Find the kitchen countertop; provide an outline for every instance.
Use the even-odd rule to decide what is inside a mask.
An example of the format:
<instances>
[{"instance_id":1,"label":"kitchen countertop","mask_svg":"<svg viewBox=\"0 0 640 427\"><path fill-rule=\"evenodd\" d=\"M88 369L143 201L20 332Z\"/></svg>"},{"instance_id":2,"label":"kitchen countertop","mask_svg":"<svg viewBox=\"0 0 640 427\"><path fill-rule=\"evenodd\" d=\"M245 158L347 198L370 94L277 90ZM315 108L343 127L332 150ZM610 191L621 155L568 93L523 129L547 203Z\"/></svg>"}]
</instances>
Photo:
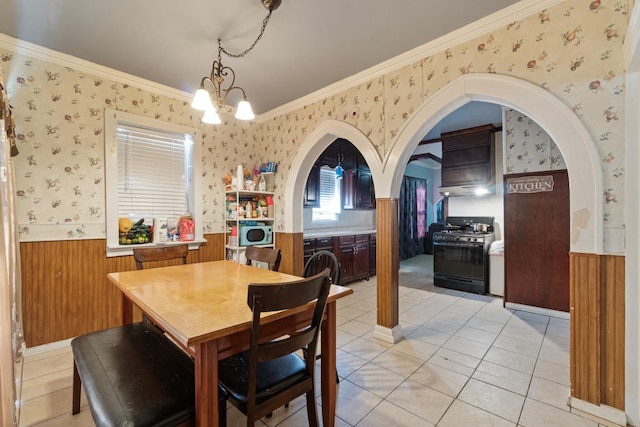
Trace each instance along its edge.
<instances>
[{"instance_id":1,"label":"kitchen countertop","mask_svg":"<svg viewBox=\"0 0 640 427\"><path fill-rule=\"evenodd\" d=\"M376 229L372 229L356 230L352 229L346 230L326 229L328 230L310 230L304 232L304 238L314 238L332 236L356 235L361 234L365 234L376 233Z\"/></svg>"}]
</instances>

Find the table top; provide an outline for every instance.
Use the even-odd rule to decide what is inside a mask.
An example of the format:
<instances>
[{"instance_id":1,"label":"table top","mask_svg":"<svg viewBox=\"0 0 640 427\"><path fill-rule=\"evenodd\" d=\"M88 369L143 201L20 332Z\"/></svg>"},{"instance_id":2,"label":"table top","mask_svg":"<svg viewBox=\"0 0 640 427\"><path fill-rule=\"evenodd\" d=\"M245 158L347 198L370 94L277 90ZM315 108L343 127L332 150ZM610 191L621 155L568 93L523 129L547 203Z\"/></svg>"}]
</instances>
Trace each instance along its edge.
<instances>
[{"instance_id":1,"label":"table top","mask_svg":"<svg viewBox=\"0 0 640 427\"><path fill-rule=\"evenodd\" d=\"M109 280L117 286L132 303L140 307L144 312L161 326L175 339L186 347L222 337L240 331L250 329L252 316L247 301L247 287L249 283L273 283L300 280L300 277L249 266L231 261L213 261L208 262L114 273L108 274ZM353 293L351 289L340 286L332 285L328 303ZM275 319L283 317L283 313L273 313L269 315Z\"/></svg>"}]
</instances>

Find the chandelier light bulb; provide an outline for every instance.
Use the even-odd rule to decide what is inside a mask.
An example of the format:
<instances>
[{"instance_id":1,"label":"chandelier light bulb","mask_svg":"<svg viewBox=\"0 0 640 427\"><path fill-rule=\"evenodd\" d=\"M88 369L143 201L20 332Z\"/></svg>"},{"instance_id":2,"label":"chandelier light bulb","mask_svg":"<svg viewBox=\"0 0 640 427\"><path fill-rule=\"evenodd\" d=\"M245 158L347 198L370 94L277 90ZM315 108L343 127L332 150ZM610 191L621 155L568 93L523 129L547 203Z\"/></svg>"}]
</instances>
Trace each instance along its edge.
<instances>
[{"instance_id":1,"label":"chandelier light bulb","mask_svg":"<svg viewBox=\"0 0 640 427\"><path fill-rule=\"evenodd\" d=\"M211 104L211 108L207 108L201 120L203 123L210 124L222 124L221 119L217 111Z\"/></svg>"},{"instance_id":2,"label":"chandelier light bulb","mask_svg":"<svg viewBox=\"0 0 640 427\"><path fill-rule=\"evenodd\" d=\"M253 113L252 108L250 104L247 100L243 98L239 103L236 112L235 117L240 120L252 120L255 118L255 114Z\"/></svg>"},{"instance_id":3,"label":"chandelier light bulb","mask_svg":"<svg viewBox=\"0 0 640 427\"><path fill-rule=\"evenodd\" d=\"M193 100L191 104L192 108L203 111L206 111L210 109L214 109L209 93L205 88L201 85L199 89L195 92Z\"/></svg>"}]
</instances>

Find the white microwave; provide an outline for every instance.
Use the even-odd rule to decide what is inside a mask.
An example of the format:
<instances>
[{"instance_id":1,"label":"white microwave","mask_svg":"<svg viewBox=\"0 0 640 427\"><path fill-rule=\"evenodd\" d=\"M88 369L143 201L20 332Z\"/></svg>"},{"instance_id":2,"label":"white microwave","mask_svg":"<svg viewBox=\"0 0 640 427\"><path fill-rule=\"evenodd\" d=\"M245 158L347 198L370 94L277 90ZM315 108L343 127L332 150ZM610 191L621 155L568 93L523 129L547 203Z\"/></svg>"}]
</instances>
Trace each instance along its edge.
<instances>
[{"instance_id":1,"label":"white microwave","mask_svg":"<svg viewBox=\"0 0 640 427\"><path fill-rule=\"evenodd\" d=\"M273 235L272 226L262 225L240 225L238 234L239 246L264 245L271 244L273 241Z\"/></svg>"}]
</instances>

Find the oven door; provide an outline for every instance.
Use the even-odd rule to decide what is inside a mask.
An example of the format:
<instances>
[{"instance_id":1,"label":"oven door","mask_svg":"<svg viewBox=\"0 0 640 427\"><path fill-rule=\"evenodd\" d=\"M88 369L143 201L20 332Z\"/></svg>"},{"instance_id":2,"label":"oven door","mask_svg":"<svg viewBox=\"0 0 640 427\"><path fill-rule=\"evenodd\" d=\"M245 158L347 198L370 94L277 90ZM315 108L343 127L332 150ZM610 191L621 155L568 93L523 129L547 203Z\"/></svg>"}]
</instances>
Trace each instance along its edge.
<instances>
[{"instance_id":1,"label":"oven door","mask_svg":"<svg viewBox=\"0 0 640 427\"><path fill-rule=\"evenodd\" d=\"M455 277L475 281L485 281L484 249L483 245L474 244L446 243L440 243L434 242L434 253L433 257L434 263L434 276L442 276Z\"/></svg>"}]
</instances>

